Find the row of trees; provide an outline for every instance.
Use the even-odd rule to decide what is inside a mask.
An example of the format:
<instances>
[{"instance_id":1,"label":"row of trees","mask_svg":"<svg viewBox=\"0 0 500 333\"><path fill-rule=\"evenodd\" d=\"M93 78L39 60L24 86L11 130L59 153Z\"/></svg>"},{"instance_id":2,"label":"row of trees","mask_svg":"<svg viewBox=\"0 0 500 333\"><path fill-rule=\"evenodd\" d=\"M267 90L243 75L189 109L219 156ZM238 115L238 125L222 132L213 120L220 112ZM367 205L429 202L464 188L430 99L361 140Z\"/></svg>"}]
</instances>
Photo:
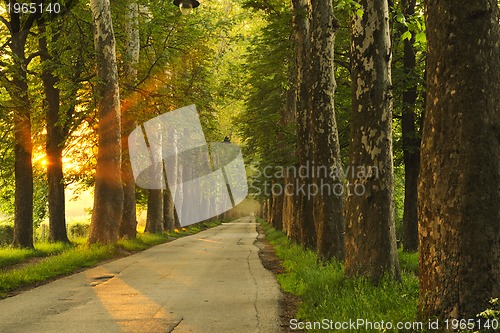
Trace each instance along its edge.
<instances>
[{"instance_id":1,"label":"row of trees","mask_svg":"<svg viewBox=\"0 0 500 333\"><path fill-rule=\"evenodd\" d=\"M401 235L405 251L413 251L420 245L420 313L422 318L472 318L487 307L489 299L500 294L500 274L499 137L498 68L500 64L498 4L493 1L430 1L426 5L412 0L395 1L390 4L385 0L351 2L291 0L291 5L278 1L247 1L248 6L267 13L268 25L257 39L250 59L257 59L251 70L253 77L247 112L241 115L239 129L247 144L247 153L257 170L286 166L288 170L308 169L309 173L255 173L253 189L264 201L264 216L294 240L317 251L319 257L343 259L346 276L364 275L376 281L387 275L399 279L394 200L394 183L400 176L393 163L404 165L404 204ZM321 166L349 172L330 176L316 172ZM332 194L326 190L336 187L348 190L357 186L364 191ZM362 174L352 171L371 167L371 171ZM265 192L268 181L276 191ZM294 51L281 53L280 48ZM266 58L280 56L279 60ZM271 75L278 68L279 74Z\"/></svg>"},{"instance_id":2,"label":"row of trees","mask_svg":"<svg viewBox=\"0 0 500 333\"><path fill-rule=\"evenodd\" d=\"M215 75L230 72L223 64L225 57L232 56L229 44L241 20L230 21L227 16L233 8L230 2L214 3L198 15L183 16L173 4L161 1L128 1L110 4L107 0L90 1L90 12L85 3L73 1L61 3L61 12L50 10L32 13L5 9L1 15L1 86L0 95L2 139L1 184L2 210L14 218L14 245L22 247L33 247L33 230L48 214L51 240L67 242L65 211L65 187L73 182L88 187L95 187L90 242L114 242L120 237L136 237L136 201L149 207L147 229L153 232L173 227L176 221L169 192L136 191L128 156L128 134L142 122L164 112L189 104L196 104L208 141L221 141L225 134L220 129L227 115L217 110L226 108L225 83L214 80ZM37 0L37 8L52 8L47 1ZM5 3L5 8L14 8L17 2L13 0Z\"/></svg>"}]
</instances>

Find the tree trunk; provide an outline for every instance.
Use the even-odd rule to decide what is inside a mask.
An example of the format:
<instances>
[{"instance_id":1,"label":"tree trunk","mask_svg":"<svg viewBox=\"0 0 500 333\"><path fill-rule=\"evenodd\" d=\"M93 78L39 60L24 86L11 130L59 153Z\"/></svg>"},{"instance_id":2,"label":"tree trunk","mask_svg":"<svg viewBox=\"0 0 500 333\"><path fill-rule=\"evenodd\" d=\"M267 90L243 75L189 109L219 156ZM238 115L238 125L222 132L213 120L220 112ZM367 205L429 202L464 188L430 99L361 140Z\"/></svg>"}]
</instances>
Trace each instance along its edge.
<instances>
[{"instance_id":1,"label":"tree trunk","mask_svg":"<svg viewBox=\"0 0 500 333\"><path fill-rule=\"evenodd\" d=\"M334 65L334 50L335 36L339 23L333 14L333 5L332 0L312 1L311 40L311 80L314 84L310 86L311 106L311 131L313 152L312 157L314 167L319 173L314 172L312 183L316 185L315 190L319 193L313 197L313 214L316 227L317 251L319 257L330 259L334 257L342 260L344 256L344 197L342 193L336 195L335 190L343 187L343 176L338 172L339 177L331 177L330 169L342 170L339 141L335 116L334 101L334 94L336 87Z\"/></svg>"},{"instance_id":2,"label":"tree trunk","mask_svg":"<svg viewBox=\"0 0 500 333\"><path fill-rule=\"evenodd\" d=\"M163 216L164 230L173 231L175 227L175 223L174 212L175 209L173 199L170 191L169 186L166 186L166 189L163 190Z\"/></svg>"},{"instance_id":3,"label":"tree trunk","mask_svg":"<svg viewBox=\"0 0 500 333\"><path fill-rule=\"evenodd\" d=\"M20 79L16 78L12 81L18 92L19 96L13 98L16 105L14 110L15 152L15 202L14 231L14 245L18 247L29 248L33 247L33 181L32 158L31 124L30 109L30 104L28 98L28 88L25 76Z\"/></svg>"},{"instance_id":4,"label":"tree trunk","mask_svg":"<svg viewBox=\"0 0 500 333\"><path fill-rule=\"evenodd\" d=\"M496 0L469 1L465 0L427 1L426 14L428 48L427 57L427 80L428 94L422 144L421 174L419 184L419 222L420 266L419 270L420 290L419 308L421 318L446 318L471 319L487 308L489 298L500 296L500 48L500 34L498 4Z\"/></svg>"},{"instance_id":5,"label":"tree trunk","mask_svg":"<svg viewBox=\"0 0 500 333\"><path fill-rule=\"evenodd\" d=\"M54 67L54 60L49 54L45 23L43 19L38 19L38 25L40 33L39 42L39 47L41 52L42 70L41 76L45 94L44 101L44 105L46 117L46 128L47 132L46 147L48 189L48 201L50 240L54 242L62 242L69 243L66 226L65 213L65 194L62 155L65 138L63 126L64 127L63 123L69 121L65 119L62 123L60 116L60 92L57 86L59 79L53 75ZM50 42L55 42L58 37L58 32L50 38Z\"/></svg>"},{"instance_id":6,"label":"tree trunk","mask_svg":"<svg viewBox=\"0 0 500 333\"><path fill-rule=\"evenodd\" d=\"M90 230L89 243L111 243L116 242L123 210L123 191L121 181L121 134L120 103L114 34L111 17L109 0L91 0L90 4L94 23L94 40L96 52L97 74L98 82L97 86L98 106L98 141L99 147L97 157L93 211Z\"/></svg>"},{"instance_id":7,"label":"tree trunk","mask_svg":"<svg viewBox=\"0 0 500 333\"><path fill-rule=\"evenodd\" d=\"M276 195L271 195L273 196L272 203L273 201L272 212L271 223L276 230L280 230L280 232L283 228L283 212L284 194Z\"/></svg>"},{"instance_id":8,"label":"tree trunk","mask_svg":"<svg viewBox=\"0 0 500 333\"><path fill-rule=\"evenodd\" d=\"M292 0L294 14L293 18L294 32L294 40L296 56L295 64L297 69L297 90L296 117L297 147L296 151L299 167L310 168L312 152L311 141L311 122L309 88L312 84L310 77L309 52L310 32L310 3L306 0ZM313 216L312 201L308 195L297 192L295 207L296 205L297 219L301 224L300 238L302 243L305 247L312 248L316 247L316 230ZM299 177L298 182L299 188L307 188L311 181L306 177Z\"/></svg>"},{"instance_id":9,"label":"tree trunk","mask_svg":"<svg viewBox=\"0 0 500 333\"><path fill-rule=\"evenodd\" d=\"M420 142L419 133L416 126L416 115L415 111L417 99L417 84L415 74L416 57L413 45L414 41L414 36L410 40L404 39L404 57L403 61L406 78L405 83L405 88L403 92L402 121L402 132L403 150L405 173L405 192L404 203L403 226L403 247L406 252L415 252L418 248L418 225L417 202L417 191L420 157ZM414 0L403 0L402 4L404 16L408 19L414 14L416 1Z\"/></svg>"},{"instance_id":10,"label":"tree trunk","mask_svg":"<svg viewBox=\"0 0 500 333\"><path fill-rule=\"evenodd\" d=\"M122 162L121 166L123 190L124 195L123 212L119 232L119 236L131 239L135 238L137 231L135 185L129 154L128 137L137 125L133 112L134 110L134 104L133 91L128 91L127 94L131 100L126 99L122 104ZM136 1L130 0L127 7L125 26L126 44L125 42L124 73L125 80L130 88L136 84L137 78L137 65L139 61L140 45L138 22L138 5Z\"/></svg>"},{"instance_id":11,"label":"tree trunk","mask_svg":"<svg viewBox=\"0 0 500 333\"><path fill-rule=\"evenodd\" d=\"M15 198L14 203L15 207L14 222L14 245L18 247L33 248L33 183L32 152L33 146L31 136L31 106L28 95L28 91L25 50L26 38L31 25L25 24L23 31L21 28L19 14L11 13L11 20L10 24L11 38L9 46L14 56L13 75L11 85L8 89L13 105L14 131L15 178Z\"/></svg>"},{"instance_id":12,"label":"tree trunk","mask_svg":"<svg viewBox=\"0 0 500 333\"><path fill-rule=\"evenodd\" d=\"M146 224L145 231L149 233L160 233L164 231L163 222L163 195L162 190L157 189L151 190L148 190L147 215L147 219Z\"/></svg>"},{"instance_id":13,"label":"tree trunk","mask_svg":"<svg viewBox=\"0 0 500 333\"><path fill-rule=\"evenodd\" d=\"M345 271L348 276L364 275L376 282L386 273L399 279L399 270L394 221L392 139L392 121L391 64L391 50L389 28L388 0L361 0L360 4L364 12L362 16L353 16L351 29L353 100L351 119L351 139L349 149L349 165L351 169L347 176L348 180L347 189L349 191L346 204L346 252Z\"/></svg>"}]
</instances>

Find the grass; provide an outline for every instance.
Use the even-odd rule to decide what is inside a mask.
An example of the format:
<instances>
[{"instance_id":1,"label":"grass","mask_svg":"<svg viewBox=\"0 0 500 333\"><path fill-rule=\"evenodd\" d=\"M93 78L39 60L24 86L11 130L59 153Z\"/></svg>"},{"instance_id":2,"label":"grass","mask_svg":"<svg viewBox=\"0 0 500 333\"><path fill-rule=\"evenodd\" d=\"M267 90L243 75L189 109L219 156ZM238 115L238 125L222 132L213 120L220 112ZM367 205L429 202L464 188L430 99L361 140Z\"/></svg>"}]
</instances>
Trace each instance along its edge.
<instances>
[{"instance_id":1,"label":"grass","mask_svg":"<svg viewBox=\"0 0 500 333\"><path fill-rule=\"evenodd\" d=\"M39 243L35 245L35 249L28 249L4 248L0 249L0 269L6 268L6 267L21 263L29 258L36 257L44 257L49 256L60 253L70 248L72 245L61 243Z\"/></svg>"},{"instance_id":2,"label":"grass","mask_svg":"<svg viewBox=\"0 0 500 333\"><path fill-rule=\"evenodd\" d=\"M74 245L59 243L44 243L36 244L34 249L22 249L6 248L0 249L0 298L6 297L10 293L21 288L33 286L56 277L72 273L80 269L93 266L104 260L115 258L124 255L122 250L131 251L141 251L156 245L164 243L174 238L190 235L221 224L217 222L202 223L169 233L153 234L138 234L136 239L130 240L119 240L116 244L110 245L95 244L89 245L80 238ZM46 257L38 261L10 269L9 266L25 262L28 259L35 257Z\"/></svg>"},{"instance_id":3,"label":"grass","mask_svg":"<svg viewBox=\"0 0 500 333\"><path fill-rule=\"evenodd\" d=\"M359 319L365 319L373 322L390 321L395 325L399 322L416 322L417 311L418 281L415 272L416 254L405 254L401 263L402 268L402 284L386 279L376 286L362 278L346 278L343 273L343 264L336 262L324 263L318 262L316 255L311 251L304 250L301 246L294 244L282 233L275 230L266 223L262 223L269 241L274 245L277 256L281 259L286 273L276 276L283 290L299 296L302 300L296 317L299 321L319 322L325 318L337 322L347 322ZM373 332L377 330L358 327L357 332ZM394 327L390 332L398 332ZM311 328L310 332L320 332Z\"/></svg>"}]
</instances>

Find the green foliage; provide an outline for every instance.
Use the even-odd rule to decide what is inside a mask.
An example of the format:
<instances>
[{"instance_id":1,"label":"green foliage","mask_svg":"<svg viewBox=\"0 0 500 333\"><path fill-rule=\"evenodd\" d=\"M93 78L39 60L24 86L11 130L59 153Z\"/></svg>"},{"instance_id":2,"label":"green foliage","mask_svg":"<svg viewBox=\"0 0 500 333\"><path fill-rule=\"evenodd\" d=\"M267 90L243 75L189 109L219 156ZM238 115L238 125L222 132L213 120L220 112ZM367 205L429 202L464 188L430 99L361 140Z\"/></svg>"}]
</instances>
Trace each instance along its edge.
<instances>
[{"instance_id":1,"label":"green foliage","mask_svg":"<svg viewBox=\"0 0 500 333\"><path fill-rule=\"evenodd\" d=\"M77 238L84 238L88 237L90 229L90 225L87 223L74 223L70 225L68 229L69 233L69 237L72 239Z\"/></svg>"},{"instance_id":2,"label":"green foliage","mask_svg":"<svg viewBox=\"0 0 500 333\"><path fill-rule=\"evenodd\" d=\"M11 245L13 242L14 229L12 225L8 224L0 224L0 246L4 246Z\"/></svg>"},{"instance_id":3,"label":"green foliage","mask_svg":"<svg viewBox=\"0 0 500 333\"><path fill-rule=\"evenodd\" d=\"M346 15L354 15L354 14L360 17L362 17L364 13L364 10L362 9L360 4L355 0L337 0L336 3L335 7L335 11L340 12L344 12L348 14Z\"/></svg>"},{"instance_id":4,"label":"green foliage","mask_svg":"<svg viewBox=\"0 0 500 333\"><path fill-rule=\"evenodd\" d=\"M284 290L300 297L302 301L296 317L305 321L320 321L326 317L338 321L347 321L361 318L373 321L410 322L416 320L416 316L418 293L418 279L413 273L408 271L407 267L411 269L414 259L405 258L406 262L402 264L403 268L402 283L395 282L388 279L383 281L376 285L362 278L348 279L343 275L343 265L337 262L321 263L312 251L306 250L287 239L285 235L277 231L261 220L261 224L265 227L267 239L274 245L277 256L282 260L286 273L278 275L278 280ZM372 330L360 330L360 332L372 332Z\"/></svg>"},{"instance_id":5,"label":"green foliage","mask_svg":"<svg viewBox=\"0 0 500 333\"><path fill-rule=\"evenodd\" d=\"M488 319L496 319L500 320L500 304L498 296L497 298L492 298L489 303L491 307L490 307L484 311L482 311L479 315L478 313L478 317Z\"/></svg>"},{"instance_id":6,"label":"green foliage","mask_svg":"<svg viewBox=\"0 0 500 333\"><path fill-rule=\"evenodd\" d=\"M295 143L295 131L293 122L284 122L285 112L293 113L293 110L285 110L287 95L292 88L289 76L293 65L293 47L291 39L291 13L288 6L278 1L264 4L252 1L247 1L246 6L254 10L256 15L262 15L265 20L263 26L252 39L252 44L247 50L245 67L248 77L246 84L247 91L244 111L236 117L233 123L239 136L243 138L243 151L247 164L261 170L267 166L284 165L292 164L293 150ZM258 189L257 183L264 184L259 179L250 189Z\"/></svg>"}]
</instances>

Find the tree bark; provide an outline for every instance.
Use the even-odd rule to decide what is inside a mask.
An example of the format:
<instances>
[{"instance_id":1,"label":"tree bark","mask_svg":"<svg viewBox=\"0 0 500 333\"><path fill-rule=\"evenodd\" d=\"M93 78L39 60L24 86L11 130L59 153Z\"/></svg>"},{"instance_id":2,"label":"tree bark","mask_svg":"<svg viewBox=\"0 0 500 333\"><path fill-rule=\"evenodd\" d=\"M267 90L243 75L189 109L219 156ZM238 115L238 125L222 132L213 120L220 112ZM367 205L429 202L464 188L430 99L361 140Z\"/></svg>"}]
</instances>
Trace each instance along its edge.
<instances>
[{"instance_id":1,"label":"tree bark","mask_svg":"<svg viewBox=\"0 0 500 333\"><path fill-rule=\"evenodd\" d=\"M62 154L64 146L65 137L64 132L64 122L69 121L65 119L61 122L60 113L60 92L57 86L59 79L53 75L54 67L54 59L49 53L47 36L45 23L43 19L38 19L38 25L40 33L39 42L39 47L41 52L42 70L41 76L45 94L44 101L44 105L46 117L46 128L47 132L46 147L48 191L49 228L50 232L49 239L54 242L62 242L69 243L66 226L65 213L65 193ZM50 38L50 42L55 42L58 38L58 33L56 33Z\"/></svg>"},{"instance_id":2,"label":"tree bark","mask_svg":"<svg viewBox=\"0 0 500 333\"><path fill-rule=\"evenodd\" d=\"M414 36L413 38L404 40L404 56L403 60L404 70L406 77L402 100L403 104L402 109L402 130L403 152L405 172L405 191L403 221L403 249L407 252L415 252L418 248L418 225L417 202L417 192L420 158L420 135L416 125L417 116L415 111L417 99L417 84L415 76L416 57L413 45L414 41ZM404 14L407 19L415 13L416 0L403 0L401 4Z\"/></svg>"},{"instance_id":3,"label":"tree bark","mask_svg":"<svg viewBox=\"0 0 500 333\"><path fill-rule=\"evenodd\" d=\"M91 0L90 4L93 18L94 30L94 40L96 52L97 75L98 81L97 87L98 105L98 152L95 181L94 204L90 230L89 243L112 243L117 241L123 206L123 191L121 181L121 132L120 103L114 34L111 17L109 0Z\"/></svg>"},{"instance_id":4,"label":"tree bark","mask_svg":"<svg viewBox=\"0 0 500 333\"><path fill-rule=\"evenodd\" d=\"M164 230L173 231L175 227L175 222L174 213L175 209L173 200L172 195L170 191L169 186L166 186L166 189L163 190L163 216Z\"/></svg>"},{"instance_id":5,"label":"tree bark","mask_svg":"<svg viewBox=\"0 0 500 333\"><path fill-rule=\"evenodd\" d=\"M311 123L309 88L312 83L310 79L309 50L310 34L310 2L306 0L292 0L293 11L294 39L296 57L295 62L297 70L296 119L297 146L296 151L298 163L298 167L310 168L310 163L312 159L311 134L310 135ZM308 195L297 192L295 207L296 205L297 219L301 224L300 236L301 244L309 248L315 248L316 244L316 228L314 222L312 201ZM305 177L300 177L298 181L299 187L307 188L311 181Z\"/></svg>"},{"instance_id":6,"label":"tree bark","mask_svg":"<svg viewBox=\"0 0 500 333\"><path fill-rule=\"evenodd\" d=\"M162 190L153 190L149 189L148 192L147 213L147 217L145 231L149 233L160 233L164 231L163 218L163 195Z\"/></svg>"},{"instance_id":7,"label":"tree bark","mask_svg":"<svg viewBox=\"0 0 500 333\"><path fill-rule=\"evenodd\" d=\"M333 11L333 2L329 0L312 2L311 38L311 83L309 94L312 98L311 105L311 113L312 159L314 168L318 173L314 172L312 183L316 185L315 190L318 190L318 194L312 197L313 205L313 213L316 231L316 249L319 257L327 259L336 258L343 260L344 256L344 195L335 193L335 189L343 188L343 176L341 172L337 173L338 177L332 177L330 170L342 170L340 151L334 104L334 95L336 87L334 64L334 53L335 35L339 25Z\"/></svg>"},{"instance_id":8,"label":"tree bark","mask_svg":"<svg viewBox=\"0 0 500 333\"><path fill-rule=\"evenodd\" d=\"M419 184L419 223L420 265L419 272L420 288L419 309L421 318L452 318L463 319L476 318L476 314L487 308L489 298L500 296L500 48L500 34L498 4L495 0L470 1L464 0L426 1L427 50L427 102L422 144L421 174Z\"/></svg>"},{"instance_id":9,"label":"tree bark","mask_svg":"<svg viewBox=\"0 0 500 333\"><path fill-rule=\"evenodd\" d=\"M348 276L364 275L376 282L386 274L399 278L399 270L394 221L392 138L391 52L388 5L387 0L360 0L360 4L364 12L362 17L355 15L351 21L351 36L353 101L351 117L351 139L349 149L349 166L353 169L347 174L349 191L346 204L346 252L345 271ZM367 171L361 175L353 170L363 170Z\"/></svg>"},{"instance_id":10,"label":"tree bark","mask_svg":"<svg viewBox=\"0 0 500 333\"><path fill-rule=\"evenodd\" d=\"M119 232L119 236L131 239L135 238L137 231L135 185L129 154L128 137L137 125L134 115L134 104L133 91L128 91L128 95L129 99L125 99L124 103L121 104L122 108L121 112L122 116L122 161L121 168L124 197L123 212ZM125 80L130 88L136 84L137 78L137 65L139 61L140 45L138 22L138 5L136 1L130 0L127 6L125 26L126 43L125 44L125 55L124 74Z\"/></svg>"},{"instance_id":11,"label":"tree bark","mask_svg":"<svg viewBox=\"0 0 500 333\"><path fill-rule=\"evenodd\" d=\"M27 21L21 27L21 19L18 14L11 12L11 20L8 26L11 34L9 46L14 57L14 63L12 69L13 74L8 89L13 108L14 128L15 184L15 198L14 203L15 207L14 220L14 245L18 247L33 248L33 183L32 152L33 146L31 136L31 106L28 94L27 73L27 60L25 55L26 39L34 19L33 15L30 15Z\"/></svg>"}]
</instances>

